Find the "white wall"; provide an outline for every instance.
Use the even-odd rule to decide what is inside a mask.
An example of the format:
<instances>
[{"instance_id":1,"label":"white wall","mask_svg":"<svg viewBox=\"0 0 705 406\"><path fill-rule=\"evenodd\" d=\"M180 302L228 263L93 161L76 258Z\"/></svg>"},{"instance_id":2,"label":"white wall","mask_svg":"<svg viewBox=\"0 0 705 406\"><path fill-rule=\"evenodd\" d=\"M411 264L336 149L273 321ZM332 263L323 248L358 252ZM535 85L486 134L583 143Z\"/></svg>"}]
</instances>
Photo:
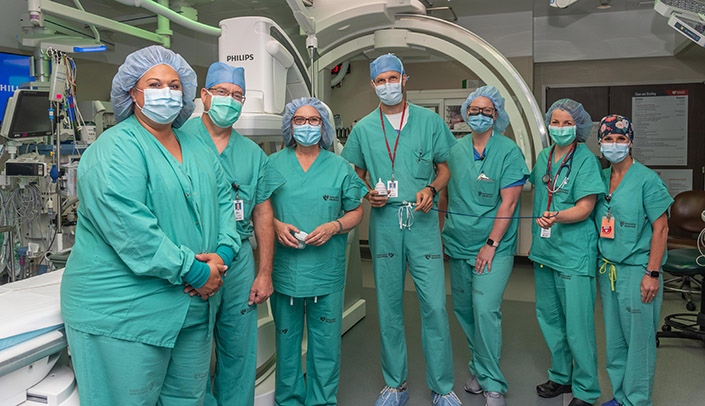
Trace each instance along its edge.
<instances>
[{"instance_id":1,"label":"white wall","mask_svg":"<svg viewBox=\"0 0 705 406\"><path fill-rule=\"evenodd\" d=\"M531 56L533 53L533 14L530 12L518 12L516 13L508 13L500 15L487 15L468 17L462 17L458 19L457 24L473 32L487 41L507 58Z\"/></svg>"},{"instance_id":2,"label":"white wall","mask_svg":"<svg viewBox=\"0 0 705 406\"><path fill-rule=\"evenodd\" d=\"M585 16L568 15L558 16L538 17L534 19L534 61L541 62L611 59L617 57L622 58L672 56L675 48L682 40L681 36L668 26L666 18L651 10L642 10L592 14Z\"/></svg>"}]
</instances>

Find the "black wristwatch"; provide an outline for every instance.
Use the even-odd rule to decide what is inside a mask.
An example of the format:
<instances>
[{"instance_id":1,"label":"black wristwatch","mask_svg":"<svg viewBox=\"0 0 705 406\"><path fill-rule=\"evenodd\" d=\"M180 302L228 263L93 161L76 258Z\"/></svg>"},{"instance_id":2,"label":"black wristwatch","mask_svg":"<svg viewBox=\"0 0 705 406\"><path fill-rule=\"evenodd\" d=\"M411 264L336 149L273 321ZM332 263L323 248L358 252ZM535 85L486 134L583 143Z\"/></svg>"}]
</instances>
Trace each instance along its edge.
<instances>
[{"instance_id":1,"label":"black wristwatch","mask_svg":"<svg viewBox=\"0 0 705 406\"><path fill-rule=\"evenodd\" d=\"M653 278L659 278L660 272L658 271L653 271L646 269L645 274L647 276L649 276Z\"/></svg>"},{"instance_id":2,"label":"black wristwatch","mask_svg":"<svg viewBox=\"0 0 705 406\"><path fill-rule=\"evenodd\" d=\"M495 247L495 248L499 246L499 242L493 240L489 238L488 238L486 242L488 246Z\"/></svg>"},{"instance_id":3,"label":"black wristwatch","mask_svg":"<svg viewBox=\"0 0 705 406\"><path fill-rule=\"evenodd\" d=\"M435 187L429 184L429 185L425 186L430 189L432 193L432 195L434 198L437 194L437 191Z\"/></svg>"}]
</instances>

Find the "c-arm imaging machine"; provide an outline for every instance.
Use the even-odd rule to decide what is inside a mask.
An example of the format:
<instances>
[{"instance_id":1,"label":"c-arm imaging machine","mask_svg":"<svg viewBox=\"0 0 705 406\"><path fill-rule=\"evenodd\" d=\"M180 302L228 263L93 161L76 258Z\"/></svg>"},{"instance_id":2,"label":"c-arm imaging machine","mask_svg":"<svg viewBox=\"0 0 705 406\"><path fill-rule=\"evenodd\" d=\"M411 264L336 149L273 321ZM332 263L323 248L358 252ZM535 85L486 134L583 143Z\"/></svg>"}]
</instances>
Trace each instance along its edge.
<instances>
[{"instance_id":1,"label":"c-arm imaging machine","mask_svg":"<svg viewBox=\"0 0 705 406\"><path fill-rule=\"evenodd\" d=\"M383 53L413 49L456 61L477 75L483 82L497 87L504 96L514 138L526 156L527 164L531 167L538 152L547 145L547 134L542 114L529 88L514 67L491 45L473 33L455 24L425 15L425 8L419 0L360 0L353 2L342 2L335 0L317 0L314 7L308 7L300 0L286 0L307 36L308 61L301 56L285 32L271 20L263 17L240 17L221 21L219 30L214 28L208 33L218 33L218 61L246 68L247 97L242 114L234 128L259 143L272 145L270 152L281 142L280 127L284 106L292 99L314 94L325 101L330 82L330 68L362 54L371 59ZM259 306L258 373L256 395L256 405L273 405L274 325L267 306ZM365 303L360 294L362 283L357 233L352 231L348 240L348 261L344 319L344 332L365 316ZM2 398L4 380L14 371L39 361L28 355L23 362L0 360L0 404L4 404ZM36 0L48 9L57 6L46 0ZM25 355L47 352L28 347ZM157 40L145 34L141 37L151 42ZM0 310L5 295L0 290ZM60 353L65 342L56 346ZM55 330L39 334L56 334ZM57 356L46 355L47 360Z\"/></svg>"}]
</instances>

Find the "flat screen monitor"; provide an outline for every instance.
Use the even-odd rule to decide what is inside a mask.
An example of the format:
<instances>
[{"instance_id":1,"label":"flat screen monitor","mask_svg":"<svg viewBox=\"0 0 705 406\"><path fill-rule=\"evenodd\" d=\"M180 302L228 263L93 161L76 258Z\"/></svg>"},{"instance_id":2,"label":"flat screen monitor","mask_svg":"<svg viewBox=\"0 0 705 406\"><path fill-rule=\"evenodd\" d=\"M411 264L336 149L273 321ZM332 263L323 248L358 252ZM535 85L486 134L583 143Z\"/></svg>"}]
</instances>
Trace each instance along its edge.
<instances>
[{"instance_id":1,"label":"flat screen monitor","mask_svg":"<svg viewBox=\"0 0 705 406\"><path fill-rule=\"evenodd\" d=\"M34 77L30 75L30 56L0 52L0 121L3 121L3 115L7 101L13 94L15 90L19 89L21 84L34 80Z\"/></svg>"},{"instance_id":2,"label":"flat screen monitor","mask_svg":"<svg viewBox=\"0 0 705 406\"><path fill-rule=\"evenodd\" d=\"M8 101L4 117L0 131L0 135L10 139L19 140L40 137L51 136L53 123L49 120L49 112L50 104L48 91L42 91L23 89L18 89Z\"/></svg>"}]
</instances>

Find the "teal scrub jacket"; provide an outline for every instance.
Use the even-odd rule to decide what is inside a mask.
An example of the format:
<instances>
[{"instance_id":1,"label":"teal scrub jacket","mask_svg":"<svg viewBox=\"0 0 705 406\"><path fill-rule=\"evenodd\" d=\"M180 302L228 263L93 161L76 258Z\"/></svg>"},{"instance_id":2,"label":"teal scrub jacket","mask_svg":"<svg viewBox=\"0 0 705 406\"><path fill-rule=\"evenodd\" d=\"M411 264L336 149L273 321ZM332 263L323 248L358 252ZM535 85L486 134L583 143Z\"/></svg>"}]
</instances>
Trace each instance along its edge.
<instances>
[{"instance_id":1,"label":"teal scrub jacket","mask_svg":"<svg viewBox=\"0 0 705 406\"><path fill-rule=\"evenodd\" d=\"M194 265L195 255L201 252L225 251L234 256L240 248L240 239L236 232L229 185L218 159L199 138L174 130L183 151L181 164L132 116L105 132L82 156L78 170L78 196L80 200L75 244L66 266L61 288L62 315L66 324L82 332L172 348L183 325L191 300L202 300L183 293L185 281L200 287L207 278L207 269Z\"/></svg>"},{"instance_id":2,"label":"teal scrub jacket","mask_svg":"<svg viewBox=\"0 0 705 406\"><path fill-rule=\"evenodd\" d=\"M244 219L237 221L237 231L243 240L250 237L254 234L254 228L250 220L254 207L270 198L273 192L286 181L281 174L271 168L268 162L268 158L262 149L253 141L245 137L236 131L232 130L227 147L219 154L215 145L201 118L196 117L187 121L182 128L184 132L199 136L208 145L215 154L220 156L221 163L233 190L232 198L243 200L244 208Z\"/></svg>"},{"instance_id":3,"label":"teal scrub jacket","mask_svg":"<svg viewBox=\"0 0 705 406\"><path fill-rule=\"evenodd\" d=\"M452 258L467 259L473 263L478 252L486 243L487 236L492 229L501 201L500 190L526 177L530 174L523 154L515 142L494 131L485 148L485 158L479 162L474 160L472 135L467 135L451 148L448 164L451 172L451 178L448 185L448 211L443 230L444 251ZM496 251L495 256L513 256L516 250L518 219L513 219L507 229ZM518 216L520 208L518 203L512 216Z\"/></svg>"},{"instance_id":4,"label":"teal scrub jacket","mask_svg":"<svg viewBox=\"0 0 705 406\"><path fill-rule=\"evenodd\" d=\"M451 147L457 142L441 117L431 110L408 103L408 120L401 132L395 159L395 180L398 181L399 197L390 198L387 204L398 205L405 201L416 202L416 193L432 182L435 177L434 164L447 161ZM379 178L385 183L392 178L392 164L385 140L385 133L393 156L397 133L383 114L385 132L380 121L380 111L378 107L357 123L353 129L342 152L342 157L361 169L368 171L372 185L376 184ZM428 136L437 134L440 136Z\"/></svg>"},{"instance_id":5,"label":"teal scrub jacket","mask_svg":"<svg viewBox=\"0 0 705 406\"><path fill-rule=\"evenodd\" d=\"M533 261L550 267L567 274L595 276L597 260L597 230L592 213L585 221L568 224L557 223L552 227L550 239L540 237L540 227L532 220L532 242L529 258ZM569 175L565 166L556 180L556 185L561 184L567 175L568 179L564 186L554 193L550 209L548 207L548 190L542 178L546 172L549 154L552 147L544 149L539 156L528 181L535 185L534 196L533 217L539 217L546 211L559 211L573 207L578 200L591 194L600 195L606 192L602 181L600 164L596 156L583 143L578 143L573 157L572 168ZM551 178L555 177L560 167L562 160L552 165Z\"/></svg>"},{"instance_id":6,"label":"teal scrub jacket","mask_svg":"<svg viewBox=\"0 0 705 406\"><path fill-rule=\"evenodd\" d=\"M340 218L345 212L359 207L361 198L367 193L367 188L347 162L333 153L323 149L308 170L304 172L296 157L294 147L289 147L270 156L270 164L286 178L286 183L274 192L271 199L276 219L294 226L308 234L321 224ZM325 295L342 290L345 282L345 274L347 234L337 234L321 246L307 246L303 249L290 248L276 242L273 272L273 282L275 291L293 297L308 297Z\"/></svg>"},{"instance_id":7,"label":"teal scrub jacket","mask_svg":"<svg viewBox=\"0 0 705 406\"><path fill-rule=\"evenodd\" d=\"M599 238L598 243L599 253L610 262L646 267L649 259L651 239L653 234L652 223L668 210L673 201L665 185L655 172L635 160L614 192L611 200L607 202L604 195L598 199L595 210L595 226L600 229L602 218L607 215L608 208L615 221L614 239ZM602 175L606 191L608 190L612 170L611 166L603 170ZM667 258L667 252L662 259L664 264Z\"/></svg>"}]
</instances>

